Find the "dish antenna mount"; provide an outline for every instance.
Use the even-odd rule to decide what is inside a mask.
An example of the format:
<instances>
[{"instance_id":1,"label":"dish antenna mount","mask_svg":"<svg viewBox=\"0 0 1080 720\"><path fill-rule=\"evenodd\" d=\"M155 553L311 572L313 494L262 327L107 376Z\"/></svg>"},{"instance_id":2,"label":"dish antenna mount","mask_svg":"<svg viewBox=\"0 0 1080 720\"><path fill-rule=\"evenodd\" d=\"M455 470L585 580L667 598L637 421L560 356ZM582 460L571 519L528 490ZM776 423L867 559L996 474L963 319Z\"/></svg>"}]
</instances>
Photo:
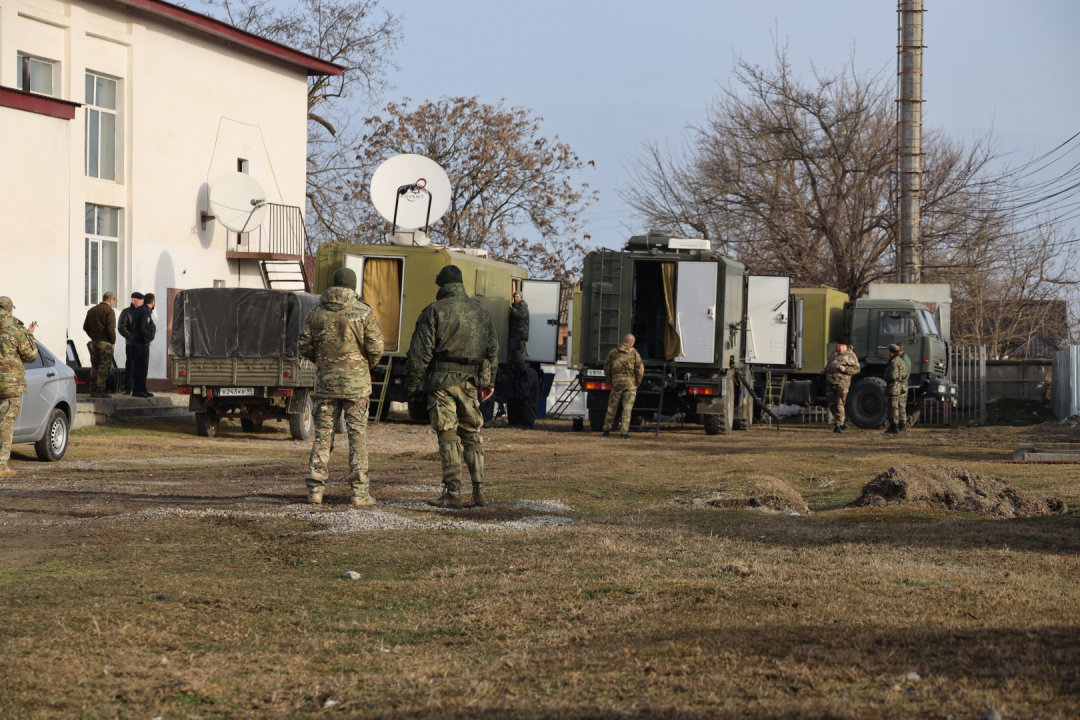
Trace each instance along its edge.
<instances>
[{"instance_id":1,"label":"dish antenna mount","mask_svg":"<svg viewBox=\"0 0 1080 720\"><path fill-rule=\"evenodd\" d=\"M386 236L391 243L399 245L426 246L431 242L426 233L432 222L437 222L445 213L449 206L451 186L445 171L429 157L413 154L403 154L388 159L377 168L371 179L370 190L373 205L382 217L392 224L392 232Z\"/></svg>"},{"instance_id":2,"label":"dish antenna mount","mask_svg":"<svg viewBox=\"0 0 1080 720\"><path fill-rule=\"evenodd\" d=\"M217 220L229 230L238 233L251 232L260 226L265 220L269 210L265 191L257 181L249 175L239 172L231 172L220 176L209 190L208 197L210 213L201 212L202 227L205 231L207 221Z\"/></svg>"}]
</instances>

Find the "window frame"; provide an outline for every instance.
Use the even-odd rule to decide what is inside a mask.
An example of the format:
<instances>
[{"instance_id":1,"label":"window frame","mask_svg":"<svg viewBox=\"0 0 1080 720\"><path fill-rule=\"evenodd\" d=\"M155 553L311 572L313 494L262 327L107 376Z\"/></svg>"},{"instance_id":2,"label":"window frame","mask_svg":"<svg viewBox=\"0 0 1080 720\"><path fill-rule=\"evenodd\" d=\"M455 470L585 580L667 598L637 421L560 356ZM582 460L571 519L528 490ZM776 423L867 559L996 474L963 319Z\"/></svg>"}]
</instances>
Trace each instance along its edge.
<instances>
[{"instance_id":1,"label":"window frame","mask_svg":"<svg viewBox=\"0 0 1080 720\"><path fill-rule=\"evenodd\" d=\"M103 74L86 70L84 82L85 119L84 138L84 172L87 177L113 182L117 180L119 160L118 141L120 80ZM110 116L112 129L111 177L103 175L103 138L107 132L101 116ZM98 80L112 83L113 107L98 104L99 99ZM91 153L91 128L96 133L95 153ZM93 157L93 167L90 166Z\"/></svg>"},{"instance_id":2,"label":"window frame","mask_svg":"<svg viewBox=\"0 0 1080 720\"><path fill-rule=\"evenodd\" d=\"M23 91L48 97L60 97L57 93L57 69L60 62L23 52L17 52L17 88ZM31 75L32 63L38 63L49 67L49 93L31 89Z\"/></svg>"},{"instance_id":3,"label":"window frame","mask_svg":"<svg viewBox=\"0 0 1080 720\"><path fill-rule=\"evenodd\" d=\"M122 209L116 207L85 203L84 212L88 220L84 229L84 306L88 307L98 304L103 293L111 291L119 296L119 254L120 228L122 224ZM116 235L101 234L102 224L99 218L99 210L112 210L116 212L115 223ZM106 287L105 261L107 248L111 249L112 259L115 265L112 275L112 286ZM90 208L93 208L93 219L89 220Z\"/></svg>"}]
</instances>

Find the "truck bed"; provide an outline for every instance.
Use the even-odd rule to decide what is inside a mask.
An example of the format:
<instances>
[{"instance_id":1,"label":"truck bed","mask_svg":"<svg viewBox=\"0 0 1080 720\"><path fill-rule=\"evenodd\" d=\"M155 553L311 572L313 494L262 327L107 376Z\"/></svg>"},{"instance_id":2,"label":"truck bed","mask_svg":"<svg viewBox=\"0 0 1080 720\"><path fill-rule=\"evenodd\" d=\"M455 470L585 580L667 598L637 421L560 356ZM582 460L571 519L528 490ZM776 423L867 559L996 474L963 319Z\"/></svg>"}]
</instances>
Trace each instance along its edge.
<instances>
[{"instance_id":1,"label":"truck bed","mask_svg":"<svg viewBox=\"0 0 1080 720\"><path fill-rule=\"evenodd\" d=\"M306 359L272 358L207 358L203 357L181 358L172 359L172 383L178 386L241 387L314 387L316 376L316 366Z\"/></svg>"}]
</instances>

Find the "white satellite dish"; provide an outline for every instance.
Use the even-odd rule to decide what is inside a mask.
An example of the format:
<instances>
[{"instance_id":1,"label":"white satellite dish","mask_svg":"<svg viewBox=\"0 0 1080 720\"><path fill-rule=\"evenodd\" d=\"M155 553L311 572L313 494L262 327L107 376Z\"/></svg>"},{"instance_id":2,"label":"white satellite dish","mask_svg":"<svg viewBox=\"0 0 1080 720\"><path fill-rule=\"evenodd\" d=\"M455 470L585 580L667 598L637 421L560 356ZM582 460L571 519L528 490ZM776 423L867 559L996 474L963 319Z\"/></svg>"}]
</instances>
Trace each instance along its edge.
<instances>
[{"instance_id":1,"label":"white satellite dish","mask_svg":"<svg viewBox=\"0 0 1080 720\"><path fill-rule=\"evenodd\" d=\"M370 192L373 204L382 217L393 224L391 241L402 245L402 236L410 236L404 244L426 245L430 241L424 233L430 224L439 220L450 206L451 185L445 171L435 162L429 158L414 154L404 154L390 158L378 167L371 179ZM397 233L399 229L418 232Z\"/></svg>"},{"instance_id":2,"label":"white satellite dish","mask_svg":"<svg viewBox=\"0 0 1080 720\"><path fill-rule=\"evenodd\" d=\"M221 176L215 181L208 194L209 198L210 214L203 213L202 218L204 226L207 220L216 219L229 230L240 233L250 232L257 228L265 221L269 208L265 192L259 183L249 175L239 172L231 172Z\"/></svg>"}]
</instances>

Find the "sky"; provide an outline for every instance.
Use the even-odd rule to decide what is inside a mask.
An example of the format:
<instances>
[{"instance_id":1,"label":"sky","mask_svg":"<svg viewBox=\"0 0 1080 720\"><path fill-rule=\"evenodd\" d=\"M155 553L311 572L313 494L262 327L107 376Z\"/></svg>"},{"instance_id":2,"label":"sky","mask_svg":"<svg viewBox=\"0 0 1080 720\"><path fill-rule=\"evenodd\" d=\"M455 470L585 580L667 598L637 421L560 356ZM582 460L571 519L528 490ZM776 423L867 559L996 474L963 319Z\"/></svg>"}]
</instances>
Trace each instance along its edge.
<instances>
[{"instance_id":1,"label":"sky","mask_svg":"<svg viewBox=\"0 0 1080 720\"><path fill-rule=\"evenodd\" d=\"M648 230L618 195L629 184L631 163L646 142L680 144L689 125L704 118L710 101L728 84L735 56L764 65L772 60L774 40L785 46L798 75L810 79L812 65L833 71L852 61L857 70L895 77L897 32L896 2L884 0L739 0L685 0L667 5L650 0L547 0L535 3L482 0L411 0L407 4L383 0L383 7L402 16L404 38L391 60L400 69L391 71L384 102L409 97L418 102L445 96L477 96L484 102L526 107L544 118L543 133L565 142L584 160L596 163L575 178L600 191L600 199L584 213L593 246L620 247L628 236ZM1080 3L1075 0L1029 0L1022 4L997 0L926 0L924 22L924 127L938 127L954 138L971 138L992 130L1014 165L1049 150L1080 131L1080 96L1075 75L1080 65Z\"/></svg>"}]
</instances>

